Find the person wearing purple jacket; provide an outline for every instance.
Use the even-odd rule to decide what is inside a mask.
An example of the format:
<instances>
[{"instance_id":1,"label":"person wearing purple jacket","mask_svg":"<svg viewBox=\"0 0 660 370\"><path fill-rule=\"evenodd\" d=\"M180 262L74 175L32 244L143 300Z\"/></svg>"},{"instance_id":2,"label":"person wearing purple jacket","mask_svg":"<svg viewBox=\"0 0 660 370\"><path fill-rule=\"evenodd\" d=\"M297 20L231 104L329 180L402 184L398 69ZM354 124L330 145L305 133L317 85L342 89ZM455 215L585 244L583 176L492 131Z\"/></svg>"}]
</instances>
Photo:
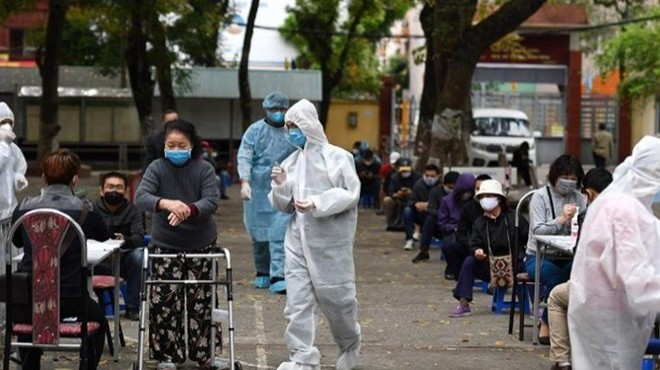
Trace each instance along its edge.
<instances>
[{"instance_id":1,"label":"person wearing purple jacket","mask_svg":"<svg viewBox=\"0 0 660 370\"><path fill-rule=\"evenodd\" d=\"M445 257L447 264L445 270L445 278L449 280L455 280L459 273L464 260L467 256L468 252L457 240L456 230L462 207L474 197L475 176L470 173L463 173L458 177L453 191L442 199L438 215L438 226L442 233L443 237L443 247L442 251Z\"/></svg>"}]
</instances>

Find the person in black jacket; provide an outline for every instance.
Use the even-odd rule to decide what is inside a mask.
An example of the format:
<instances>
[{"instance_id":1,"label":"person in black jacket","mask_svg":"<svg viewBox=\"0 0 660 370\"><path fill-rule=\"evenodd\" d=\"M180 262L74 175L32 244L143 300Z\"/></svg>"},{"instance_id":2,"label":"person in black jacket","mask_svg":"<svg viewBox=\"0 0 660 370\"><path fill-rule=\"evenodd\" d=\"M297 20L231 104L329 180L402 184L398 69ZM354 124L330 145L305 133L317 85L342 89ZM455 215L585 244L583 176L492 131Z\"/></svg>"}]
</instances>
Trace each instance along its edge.
<instances>
[{"instance_id":1,"label":"person in black jacket","mask_svg":"<svg viewBox=\"0 0 660 370\"><path fill-rule=\"evenodd\" d=\"M357 160L355 164L357 173L361 183L361 192L360 197L369 196L372 201L368 206L378 209L380 209L380 204L379 193L381 184L380 175L380 171L381 163L374 158L374 153L369 149L365 149L362 153L361 159Z\"/></svg>"},{"instance_id":2,"label":"person in black jacket","mask_svg":"<svg viewBox=\"0 0 660 370\"><path fill-rule=\"evenodd\" d=\"M163 129L160 130L148 138L146 146L142 169L143 175L150 163L156 159L164 157L164 143L165 133ZM168 109L163 112L161 119L161 123L163 127L168 122L173 121L179 118L178 113L174 110Z\"/></svg>"},{"instance_id":3,"label":"person in black jacket","mask_svg":"<svg viewBox=\"0 0 660 370\"><path fill-rule=\"evenodd\" d=\"M404 250L413 250L413 239L419 239L419 229L424 222L428 215L428 207L429 195L432 189L436 187L440 173L438 166L434 164L427 164L424 169L423 176L414 184L411 203L405 206L403 215L406 243L405 241Z\"/></svg>"},{"instance_id":4,"label":"person in black jacket","mask_svg":"<svg viewBox=\"0 0 660 370\"><path fill-rule=\"evenodd\" d=\"M388 194L383 201L383 208L386 218L388 231L401 231L404 229L403 220L403 210L406 205L410 204L412 197L412 189L419 178L419 175L413 171L411 159L406 158L399 159L397 168L398 172L392 176L389 186Z\"/></svg>"},{"instance_id":5,"label":"person in black jacket","mask_svg":"<svg viewBox=\"0 0 660 370\"><path fill-rule=\"evenodd\" d=\"M127 296L125 297L126 311L125 317L131 320L139 320L139 297L141 285L141 270L143 258L143 246L145 230L143 213L125 198L128 183L126 175L118 172L108 172L102 176L100 191L100 196L94 203L95 209L99 211L110 231L113 239L124 241L121 247L120 274L127 282ZM112 275L112 266L109 260L104 262L95 267L95 274Z\"/></svg>"},{"instance_id":6,"label":"person in black jacket","mask_svg":"<svg viewBox=\"0 0 660 370\"><path fill-rule=\"evenodd\" d=\"M63 212L77 220L81 220L84 207L88 208L87 214L80 225L87 238L105 242L110 236L108 229L102 218L91 205L84 206L83 201L74 195L73 190L77 184L81 161L76 154L65 149L60 149L44 157L42 164L42 177L46 185L39 196L26 199L15 208L12 218L13 222L29 211L41 208L52 208ZM81 259L81 248L78 238L73 238L69 246L62 255L60 259L60 318L79 317L81 313L81 306L86 303L88 314L88 321L100 323L100 329L90 336L87 357L87 369L96 369L102 355L106 332L109 328L104 312L94 300L88 297L85 302L81 302L81 292L85 287L81 286L82 274L80 263ZM12 241L17 248L23 248L24 256L19 265L18 270L24 272L32 272L32 245L22 225L20 231L15 233ZM21 348L19 352L23 361L23 369L40 369L40 361L42 350L38 348ZM13 322L32 323L32 305L21 307L17 306L14 310ZM19 336L19 340L30 340L30 337Z\"/></svg>"},{"instance_id":7,"label":"person in black jacket","mask_svg":"<svg viewBox=\"0 0 660 370\"><path fill-rule=\"evenodd\" d=\"M476 197L482 207L482 216L477 218L474 222L470 239L470 247L472 255L466 258L461 269L453 295L459 302L458 306L450 313L450 317L461 317L471 314L469 303L472 299L473 282L475 278L490 281L490 271L489 256L495 256L512 255L515 241L517 237L519 245L525 245L527 242L529 226L526 220L520 219L519 228L515 228L515 211L506 207L507 198L502 191L502 185L496 180L484 180L481 185ZM524 254L524 248L520 248L521 255L511 257L523 259Z\"/></svg>"},{"instance_id":8,"label":"person in black jacket","mask_svg":"<svg viewBox=\"0 0 660 370\"><path fill-rule=\"evenodd\" d=\"M411 260L414 263L430 259L429 252L431 242L434 237L441 238L437 224L438 212L442 198L447 195L450 194L460 173L454 171L449 171L444 176L442 186L437 186L430 190L427 209L428 214L422 226L420 238L420 252Z\"/></svg>"}]
</instances>

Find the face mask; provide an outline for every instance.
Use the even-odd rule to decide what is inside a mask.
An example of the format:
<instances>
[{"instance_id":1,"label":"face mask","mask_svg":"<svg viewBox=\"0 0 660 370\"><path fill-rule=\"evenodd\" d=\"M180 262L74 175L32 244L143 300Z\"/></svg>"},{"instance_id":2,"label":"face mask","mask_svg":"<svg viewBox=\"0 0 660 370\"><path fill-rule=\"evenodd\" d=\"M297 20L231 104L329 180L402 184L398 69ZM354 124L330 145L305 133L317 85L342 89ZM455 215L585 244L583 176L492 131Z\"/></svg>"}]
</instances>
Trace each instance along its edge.
<instances>
[{"instance_id":1,"label":"face mask","mask_svg":"<svg viewBox=\"0 0 660 370\"><path fill-rule=\"evenodd\" d=\"M411 176L411 172L402 172L400 173L403 178L409 178Z\"/></svg>"},{"instance_id":2,"label":"face mask","mask_svg":"<svg viewBox=\"0 0 660 370\"><path fill-rule=\"evenodd\" d=\"M106 203L112 206L115 206L120 204L125 200L124 195L120 193L115 191L110 191L112 192L107 192L103 197Z\"/></svg>"},{"instance_id":3,"label":"face mask","mask_svg":"<svg viewBox=\"0 0 660 370\"><path fill-rule=\"evenodd\" d=\"M304 147L306 143L306 137L300 128L293 128L295 129L290 129L289 132L288 139L291 143L300 148L304 148Z\"/></svg>"},{"instance_id":4,"label":"face mask","mask_svg":"<svg viewBox=\"0 0 660 370\"><path fill-rule=\"evenodd\" d=\"M12 125L8 123L7 123L0 125L0 131L9 132L11 132L13 129Z\"/></svg>"},{"instance_id":5,"label":"face mask","mask_svg":"<svg viewBox=\"0 0 660 370\"><path fill-rule=\"evenodd\" d=\"M360 153L359 149L352 149L353 156L354 155L358 155Z\"/></svg>"},{"instance_id":6,"label":"face mask","mask_svg":"<svg viewBox=\"0 0 660 370\"><path fill-rule=\"evenodd\" d=\"M424 176L423 179L424 183L428 186L433 186L437 183L438 179L436 177L432 177Z\"/></svg>"},{"instance_id":7,"label":"face mask","mask_svg":"<svg viewBox=\"0 0 660 370\"><path fill-rule=\"evenodd\" d=\"M563 196L564 196L576 190L577 186L577 181L575 180L570 180L559 178L555 189L557 193Z\"/></svg>"},{"instance_id":8,"label":"face mask","mask_svg":"<svg viewBox=\"0 0 660 370\"><path fill-rule=\"evenodd\" d=\"M164 157L168 160L175 165L181 165L187 162L191 157L191 149L176 150L168 149L164 149Z\"/></svg>"},{"instance_id":9,"label":"face mask","mask_svg":"<svg viewBox=\"0 0 660 370\"><path fill-rule=\"evenodd\" d=\"M499 202L497 197L485 197L479 200L479 202L482 208L486 211L490 211L497 207L499 203Z\"/></svg>"},{"instance_id":10,"label":"face mask","mask_svg":"<svg viewBox=\"0 0 660 370\"><path fill-rule=\"evenodd\" d=\"M364 160L364 164L368 166L372 165L374 162L373 160L367 161L368 160Z\"/></svg>"},{"instance_id":11,"label":"face mask","mask_svg":"<svg viewBox=\"0 0 660 370\"><path fill-rule=\"evenodd\" d=\"M284 124L284 113L282 112L267 112L267 117L269 122L273 124L273 126L278 127L282 127Z\"/></svg>"},{"instance_id":12,"label":"face mask","mask_svg":"<svg viewBox=\"0 0 660 370\"><path fill-rule=\"evenodd\" d=\"M447 186L443 186L445 192L448 194L452 192L453 188L451 188Z\"/></svg>"}]
</instances>

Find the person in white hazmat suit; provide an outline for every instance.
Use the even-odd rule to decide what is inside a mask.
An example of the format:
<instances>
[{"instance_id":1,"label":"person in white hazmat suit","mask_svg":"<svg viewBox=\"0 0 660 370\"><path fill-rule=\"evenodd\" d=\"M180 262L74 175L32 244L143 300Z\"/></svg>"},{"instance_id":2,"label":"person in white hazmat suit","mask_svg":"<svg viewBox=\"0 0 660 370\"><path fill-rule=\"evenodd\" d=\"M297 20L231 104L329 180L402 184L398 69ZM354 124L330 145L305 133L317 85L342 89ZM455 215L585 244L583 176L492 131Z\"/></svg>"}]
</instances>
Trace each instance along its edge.
<instances>
[{"instance_id":1,"label":"person in white hazmat suit","mask_svg":"<svg viewBox=\"0 0 660 370\"><path fill-rule=\"evenodd\" d=\"M356 172L353 157L350 153L328 143L314 105L306 100L301 100L290 108L285 117L288 139L299 148L279 166L274 166L272 172L273 183L269 198L275 208L294 214L287 228L285 240L285 276L287 284L287 299L284 313L288 323L285 335L291 361L280 364L278 370L320 369L320 354L314 343L318 320L318 309L326 316L334 339L340 350L335 369L344 370L352 369L358 362L361 342L361 330L357 320L357 306L353 249L357 220L357 207L360 191L360 182Z\"/></svg>"},{"instance_id":2,"label":"person in white hazmat suit","mask_svg":"<svg viewBox=\"0 0 660 370\"><path fill-rule=\"evenodd\" d=\"M572 269L568 313L573 368L580 370L599 369L613 369L626 370L639 369L656 317L660 310L660 222L651 211L654 196L660 191L660 138L645 136L634 148L631 156L616 168L613 174L614 180L589 207L582 229Z\"/></svg>"},{"instance_id":3,"label":"person in white hazmat suit","mask_svg":"<svg viewBox=\"0 0 660 370\"><path fill-rule=\"evenodd\" d=\"M14 208L18 203L14 192L23 190L28 186L28 182L25 176L27 169L27 163L23 154L19 147L13 142L16 136L13 131L14 119L14 115L12 111L5 102L0 102L0 219L10 217Z\"/></svg>"}]
</instances>

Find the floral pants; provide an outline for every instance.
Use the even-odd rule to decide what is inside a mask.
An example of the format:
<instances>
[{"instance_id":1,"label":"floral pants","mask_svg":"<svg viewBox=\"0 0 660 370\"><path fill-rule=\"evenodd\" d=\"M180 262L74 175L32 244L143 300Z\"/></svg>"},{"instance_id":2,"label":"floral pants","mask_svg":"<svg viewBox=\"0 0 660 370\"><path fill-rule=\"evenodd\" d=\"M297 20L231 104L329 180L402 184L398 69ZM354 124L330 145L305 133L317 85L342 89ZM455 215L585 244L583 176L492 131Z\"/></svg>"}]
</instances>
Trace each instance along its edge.
<instances>
[{"instance_id":1,"label":"floral pants","mask_svg":"<svg viewBox=\"0 0 660 370\"><path fill-rule=\"evenodd\" d=\"M189 359L203 365L214 362L210 358L211 306L211 296L213 287L207 284L193 285L165 285L155 284L150 287L149 342L152 357L160 361L170 361L176 363L184 363L186 358L185 352L186 348L184 326L185 320L184 305L187 311L188 353ZM186 279L207 280L212 279L212 259L185 259L181 257L175 258L153 258L153 280L182 280ZM221 331L218 326L216 343L217 345L216 354L219 354L222 347ZM215 251L214 245L195 251L195 253L210 253ZM155 253L177 253L179 252L163 248L156 248Z\"/></svg>"}]
</instances>

